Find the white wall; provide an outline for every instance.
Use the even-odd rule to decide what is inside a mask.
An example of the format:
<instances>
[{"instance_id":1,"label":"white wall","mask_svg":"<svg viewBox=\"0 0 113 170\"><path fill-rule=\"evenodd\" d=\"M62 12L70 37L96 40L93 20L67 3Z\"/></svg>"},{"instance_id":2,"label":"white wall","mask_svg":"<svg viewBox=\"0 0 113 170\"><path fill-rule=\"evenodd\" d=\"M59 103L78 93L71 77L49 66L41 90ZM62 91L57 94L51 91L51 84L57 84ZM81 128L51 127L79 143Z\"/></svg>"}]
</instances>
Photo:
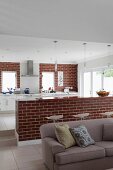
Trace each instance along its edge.
<instances>
[{"instance_id":1,"label":"white wall","mask_svg":"<svg viewBox=\"0 0 113 170\"><path fill-rule=\"evenodd\" d=\"M22 91L26 88L29 88L31 93L38 93L39 91L39 63L34 63L33 65L33 69L34 75L38 75L34 77L33 76L31 77L22 76L21 75L25 75L27 72L27 63L26 62L22 62L21 64L20 62L20 74L21 78L20 76L20 87Z\"/></svg>"},{"instance_id":2,"label":"white wall","mask_svg":"<svg viewBox=\"0 0 113 170\"><path fill-rule=\"evenodd\" d=\"M87 61L86 64L86 69L88 70L89 69L93 69L97 68L106 67L109 65L113 65L113 56L109 56L101 58L97 59L99 58L93 60ZM79 68L82 72L83 70L83 64L85 63L81 63L79 64Z\"/></svg>"}]
</instances>

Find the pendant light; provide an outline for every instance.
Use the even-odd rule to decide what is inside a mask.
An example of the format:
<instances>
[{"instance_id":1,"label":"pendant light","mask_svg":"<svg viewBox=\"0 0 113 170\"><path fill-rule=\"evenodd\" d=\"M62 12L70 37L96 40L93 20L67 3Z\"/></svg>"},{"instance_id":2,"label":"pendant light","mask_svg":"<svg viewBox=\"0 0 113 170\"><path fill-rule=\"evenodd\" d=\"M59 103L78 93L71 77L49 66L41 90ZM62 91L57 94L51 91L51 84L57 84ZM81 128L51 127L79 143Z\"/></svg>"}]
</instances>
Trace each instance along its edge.
<instances>
[{"instance_id":1,"label":"pendant light","mask_svg":"<svg viewBox=\"0 0 113 170\"><path fill-rule=\"evenodd\" d=\"M84 53L84 62L83 65L85 71L86 68L86 47L87 43L83 43Z\"/></svg>"},{"instance_id":2,"label":"pendant light","mask_svg":"<svg viewBox=\"0 0 113 170\"><path fill-rule=\"evenodd\" d=\"M111 53L110 49L111 47L111 45L109 43L107 46L108 53L108 57ZM108 65L108 68L110 68L110 63L106 64Z\"/></svg>"},{"instance_id":3,"label":"pendant light","mask_svg":"<svg viewBox=\"0 0 113 170\"><path fill-rule=\"evenodd\" d=\"M54 40L56 41L53 41L55 45L54 48L55 46L55 57L56 55L55 60L55 72L57 72L57 64L58 66L57 62L57 58L56 49L56 45L58 41Z\"/></svg>"}]
</instances>

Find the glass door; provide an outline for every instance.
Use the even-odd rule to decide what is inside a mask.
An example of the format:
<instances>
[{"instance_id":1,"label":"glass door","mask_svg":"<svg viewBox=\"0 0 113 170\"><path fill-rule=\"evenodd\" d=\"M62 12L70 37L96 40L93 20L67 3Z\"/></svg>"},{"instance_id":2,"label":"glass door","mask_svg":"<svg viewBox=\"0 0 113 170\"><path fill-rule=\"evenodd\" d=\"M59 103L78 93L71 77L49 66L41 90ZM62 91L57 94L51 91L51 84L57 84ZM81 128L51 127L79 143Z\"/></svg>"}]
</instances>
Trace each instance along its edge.
<instances>
[{"instance_id":1,"label":"glass door","mask_svg":"<svg viewBox=\"0 0 113 170\"><path fill-rule=\"evenodd\" d=\"M93 74L93 83L92 81L93 85L93 95L94 97L98 96L96 92L101 90L102 88L102 72L100 71L94 71Z\"/></svg>"},{"instance_id":2,"label":"glass door","mask_svg":"<svg viewBox=\"0 0 113 170\"><path fill-rule=\"evenodd\" d=\"M103 75L104 77L103 87L104 89L105 90L110 92L110 94L113 94L113 69L108 69L106 70L105 70Z\"/></svg>"},{"instance_id":3,"label":"glass door","mask_svg":"<svg viewBox=\"0 0 113 170\"><path fill-rule=\"evenodd\" d=\"M90 97L91 95L91 72L85 72L84 75L84 97Z\"/></svg>"}]
</instances>

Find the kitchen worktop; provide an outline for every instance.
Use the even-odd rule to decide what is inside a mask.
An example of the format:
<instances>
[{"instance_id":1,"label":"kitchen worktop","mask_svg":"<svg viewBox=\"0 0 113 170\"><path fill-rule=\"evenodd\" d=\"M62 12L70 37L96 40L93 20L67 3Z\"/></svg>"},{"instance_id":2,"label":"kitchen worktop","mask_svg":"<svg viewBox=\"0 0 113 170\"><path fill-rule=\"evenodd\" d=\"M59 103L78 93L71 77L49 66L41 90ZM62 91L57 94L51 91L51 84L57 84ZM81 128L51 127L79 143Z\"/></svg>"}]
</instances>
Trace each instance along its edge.
<instances>
[{"instance_id":1,"label":"kitchen worktop","mask_svg":"<svg viewBox=\"0 0 113 170\"><path fill-rule=\"evenodd\" d=\"M44 99L48 99L61 98L65 97L78 96L78 93L76 92L71 92L67 93L61 92L58 92L54 93L42 93L28 94L2 94L1 92L0 97L15 98L15 100L24 101L35 100Z\"/></svg>"},{"instance_id":2,"label":"kitchen worktop","mask_svg":"<svg viewBox=\"0 0 113 170\"><path fill-rule=\"evenodd\" d=\"M43 99L47 99L62 98L67 97L78 96L78 93L76 92L71 92L67 94L68 93L59 92L57 93L44 93L40 94L42 93L38 94L29 94L25 95L24 93L23 98L20 98L16 100L22 101L37 100Z\"/></svg>"}]
</instances>

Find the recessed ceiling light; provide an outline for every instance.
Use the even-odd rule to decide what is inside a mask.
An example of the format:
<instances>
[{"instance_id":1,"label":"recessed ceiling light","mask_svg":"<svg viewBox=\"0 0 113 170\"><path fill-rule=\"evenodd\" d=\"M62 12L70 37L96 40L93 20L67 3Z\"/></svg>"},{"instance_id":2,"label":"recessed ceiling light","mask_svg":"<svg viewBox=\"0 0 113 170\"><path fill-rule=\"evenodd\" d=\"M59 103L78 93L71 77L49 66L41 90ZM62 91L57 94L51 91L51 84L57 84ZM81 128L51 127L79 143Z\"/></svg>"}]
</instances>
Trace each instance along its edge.
<instances>
[{"instance_id":1,"label":"recessed ceiling light","mask_svg":"<svg viewBox=\"0 0 113 170\"><path fill-rule=\"evenodd\" d=\"M84 42L83 45L86 45L88 43Z\"/></svg>"},{"instance_id":2,"label":"recessed ceiling light","mask_svg":"<svg viewBox=\"0 0 113 170\"><path fill-rule=\"evenodd\" d=\"M59 41L56 40L52 42L56 43Z\"/></svg>"}]
</instances>

